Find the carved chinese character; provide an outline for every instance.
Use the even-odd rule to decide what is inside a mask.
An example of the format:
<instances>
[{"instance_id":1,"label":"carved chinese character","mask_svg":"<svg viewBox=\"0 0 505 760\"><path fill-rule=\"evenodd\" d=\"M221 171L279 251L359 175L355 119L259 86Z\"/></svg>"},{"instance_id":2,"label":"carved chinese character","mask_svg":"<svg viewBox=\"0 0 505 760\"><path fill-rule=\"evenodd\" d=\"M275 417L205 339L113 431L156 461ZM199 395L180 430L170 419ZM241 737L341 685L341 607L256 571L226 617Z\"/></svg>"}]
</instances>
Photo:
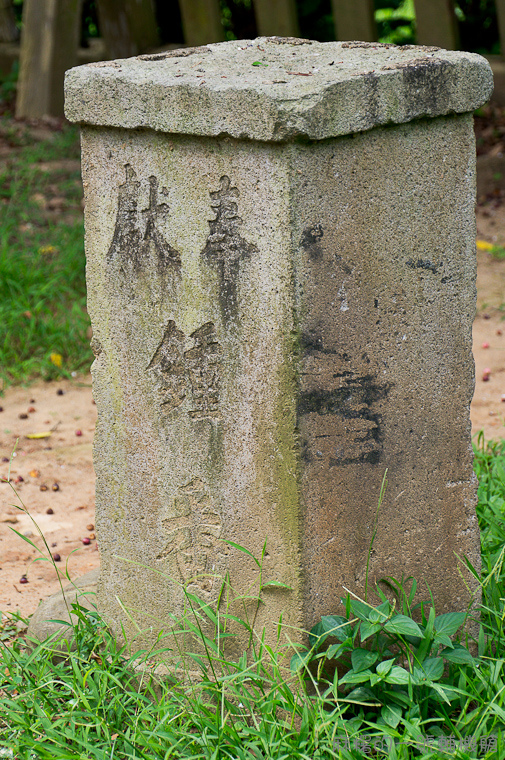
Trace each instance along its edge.
<instances>
[{"instance_id":1,"label":"carved chinese character","mask_svg":"<svg viewBox=\"0 0 505 760\"><path fill-rule=\"evenodd\" d=\"M193 332L191 336L195 342L194 347L185 353L186 366L188 370L194 408L188 413L194 418L209 416L216 416L218 410L219 396L221 346L217 341L215 329L213 322L208 322Z\"/></svg>"},{"instance_id":2,"label":"carved chinese character","mask_svg":"<svg viewBox=\"0 0 505 760\"><path fill-rule=\"evenodd\" d=\"M149 176L149 206L140 213L138 207L141 184L137 179L137 175L130 164L126 164L126 182L119 186L116 222L113 238L106 257L109 262L117 261L123 274L130 277L132 273L138 274L143 270L149 270L154 263L160 275L173 270L178 271L181 264L180 255L167 241L158 228L158 223L164 220L170 210L167 204L158 202L158 179L154 176ZM161 195L168 195L166 188L161 188Z\"/></svg>"},{"instance_id":3,"label":"carved chinese character","mask_svg":"<svg viewBox=\"0 0 505 760\"><path fill-rule=\"evenodd\" d=\"M220 190L210 193L212 201L211 205L216 214L215 220L209 220L210 234L202 254L218 271L220 283L220 300L221 308L225 321L236 314L238 303L238 284L240 261L249 257L258 250L254 245L249 243L239 235L238 227L244 222L238 215L238 208L236 200L239 196L238 188L232 187L229 177L223 176L220 180Z\"/></svg>"},{"instance_id":4,"label":"carved chinese character","mask_svg":"<svg viewBox=\"0 0 505 760\"><path fill-rule=\"evenodd\" d=\"M157 557L158 561L175 558L183 582L195 586L204 591L211 591L213 584L212 574L217 553L226 551L226 547L219 540L222 530L221 516L213 506L211 499L203 482L197 477L182 487L162 520L162 525L167 534L167 543Z\"/></svg>"},{"instance_id":5,"label":"carved chinese character","mask_svg":"<svg viewBox=\"0 0 505 760\"><path fill-rule=\"evenodd\" d=\"M161 341L148 367L154 374L162 400L161 402L165 412L170 412L181 404L185 398L187 393L186 367L184 358L185 336L183 332L177 329L175 322L170 320Z\"/></svg>"}]
</instances>

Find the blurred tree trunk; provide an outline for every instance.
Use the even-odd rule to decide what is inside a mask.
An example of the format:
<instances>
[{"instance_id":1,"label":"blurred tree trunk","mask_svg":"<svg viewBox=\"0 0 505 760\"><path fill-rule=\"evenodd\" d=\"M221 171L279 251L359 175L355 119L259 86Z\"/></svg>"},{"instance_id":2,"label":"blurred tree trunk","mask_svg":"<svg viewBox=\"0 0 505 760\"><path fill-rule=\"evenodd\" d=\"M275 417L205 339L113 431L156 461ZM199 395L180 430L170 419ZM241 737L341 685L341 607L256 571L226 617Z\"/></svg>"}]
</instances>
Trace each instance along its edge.
<instances>
[{"instance_id":1,"label":"blurred tree trunk","mask_svg":"<svg viewBox=\"0 0 505 760\"><path fill-rule=\"evenodd\" d=\"M63 116L64 92L63 88L65 71L76 64L81 24L81 0L25 0L23 7L23 28L21 37L20 68L16 109L16 117L38 118L44 115Z\"/></svg>"},{"instance_id":2,"label":"blurred tree trunk","mask_svg":"<svg viewBox=\"0 0 505 760\"><path fill-rule=\"evenodd\" d=\"M159 45L159 36L154 7L152 0L98 0L96 5L101 35L104 40L108 56L113 59L131 57Z\"/></svg>"},{"instance_id":3,"label":"blurred tree trunk","mask_svg":"<svg viewBox=\"0 0 505 760\"><path fill-rule=\"evenodd\" d=\"M0 0L0 42L13 42L17 40L19 36L19 31L16 25L14 12L12 4L12 0Z\"/></svg>"},{"instance_id":4,"label":"blurred tree trunk","mask_svg":"<svg viewBox=\"0 0 505 760\"><path fill-rule=\"evenodd\" d=\"M179 5L180 7L185 43L191 46L196 46L223 41L225 37L221 21L221 12L219 0L180 0Z\"/></svg>"},{"instance_id":5,"label":"blurred tree trunk","mask_svg":"<svg viewBox=\"0 0 505 760\"><path fill-rule=\"evenodd\" d=\"M299 37L300 33L298 21L297 10L295 0L254 0L253 5L255 13L256 23L259 35L264 36Z\"/></svg>"},{"instance_id":6,"label":"blurred tree trunk","mask_svg":"<svg viewBox=\"0 0 505 760\"><path fill-rule=\"evenodd\" d=\"M454 0L414 0L416 16L417 43L421 45L432 45L447 49L459 49L459 35Z\"/></svg>"},{"instance_id":7,"label":"blurred tree trunk","mask_svg":"<svg viewBox=\"0 0 505 760\"><path fill-rule=\"evenodd\" d=\"M336 39L343 41L367 41L372 42L377 40L377 34L374 16L374 4L373 0L332 0L333 15L336 29Z\"/></svg>"}]
</instances>

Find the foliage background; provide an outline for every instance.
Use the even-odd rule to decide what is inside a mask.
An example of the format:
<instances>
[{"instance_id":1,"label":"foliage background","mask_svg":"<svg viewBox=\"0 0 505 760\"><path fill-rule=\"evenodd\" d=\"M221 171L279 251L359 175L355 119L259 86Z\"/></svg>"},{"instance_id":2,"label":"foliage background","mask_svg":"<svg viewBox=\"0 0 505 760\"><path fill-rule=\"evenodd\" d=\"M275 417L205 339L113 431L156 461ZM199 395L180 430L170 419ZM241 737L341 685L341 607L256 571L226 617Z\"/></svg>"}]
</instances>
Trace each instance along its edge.
<instances>
[{"instance_id":1,"label":"foliage background","mask_svg":"<svg viewBox=\"0 0 505 760\"><path fill-rule=\"evenodd\" d=\"M455 8L459 26L461 49L481 53L500 54L495 0L457 0ZM380 41L407 44L416 42L414 0L375 0L376 20ZM329 41L335 38L330 0L297 0L298 13L302 36L321 41ZM222 17L228 39L253 38L257 35L252 0L221 0ZM162 42L179 42L183 39L181 19L177 0L154 0ZM83 11L82 42L86 45L86 39L99 35L99 27L96 10L96 0L84 0ZM23 0L13 0L18 22L20 24Z\"/></svg>"}]
</instances>

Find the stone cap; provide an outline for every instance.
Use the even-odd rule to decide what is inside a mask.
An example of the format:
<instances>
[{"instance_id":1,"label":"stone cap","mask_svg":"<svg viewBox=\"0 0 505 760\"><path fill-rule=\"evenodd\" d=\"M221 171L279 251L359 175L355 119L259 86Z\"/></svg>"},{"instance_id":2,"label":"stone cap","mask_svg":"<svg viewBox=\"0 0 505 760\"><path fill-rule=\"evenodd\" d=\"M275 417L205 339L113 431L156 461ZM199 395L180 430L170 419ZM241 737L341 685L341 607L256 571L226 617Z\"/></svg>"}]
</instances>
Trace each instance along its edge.
<instances>
[{"instance_id":1,"label":"stone cap","mask_svg":"<svg viewBox=\"0 0 505 760\"><path fill-rule=\"evenodd\" d=\"M307 139L318 140L370 129L377 125L404 123L417 118L473 111L490 97L493 88L491 68L484 58L476 54L443 50L435 47L406 46L361 42L317 42L295 38L261 37L254 40L233 41L81 66L67 71L65 84L66 116L71 121L91 125L128 128L150 128L161 132L207 136L227 135L232 137L268 141Z\"/></svg>"}]
</instances>

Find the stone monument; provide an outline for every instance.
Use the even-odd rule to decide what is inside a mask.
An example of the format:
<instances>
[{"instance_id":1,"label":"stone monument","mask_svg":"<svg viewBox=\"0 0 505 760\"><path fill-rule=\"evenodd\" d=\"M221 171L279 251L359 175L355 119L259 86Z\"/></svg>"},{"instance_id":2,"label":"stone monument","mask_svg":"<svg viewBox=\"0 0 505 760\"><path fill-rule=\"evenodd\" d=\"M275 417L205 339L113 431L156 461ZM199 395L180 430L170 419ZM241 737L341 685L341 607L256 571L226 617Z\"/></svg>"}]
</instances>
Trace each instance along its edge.
<instances>
[{"instance_id":1,"label":"stone monument","mask_svg":"<svg viewBox=\"0 0 505 760\"><path fill-rule=\"evenodd\" d=\"M184 589L213 602L226 576L238 594L248 592L259 568L236 544L263 558L264 601L256 621L274 642L280 614L286 624L308 629L325 614L338 612L345 587L362 596L381 483L387 468L388 481L370 561L370 586L385 576L412 577L429 584L439 612L465 609L470 600L455 554L480 564L469 416L474 380L471 335L475 306L475 155L472 113L491 94L492 78L488 62L472 53L364 42L322 43L292 38L257 38L82 66L66 74L66 115L81 124L89 309L93 326L94 392L99 414L94 453L97 478L97 525L101 554L99 608L117 626L133 632L131 620L156 632L168 626L184 606Z\"/></svg>"}]
</instances>

